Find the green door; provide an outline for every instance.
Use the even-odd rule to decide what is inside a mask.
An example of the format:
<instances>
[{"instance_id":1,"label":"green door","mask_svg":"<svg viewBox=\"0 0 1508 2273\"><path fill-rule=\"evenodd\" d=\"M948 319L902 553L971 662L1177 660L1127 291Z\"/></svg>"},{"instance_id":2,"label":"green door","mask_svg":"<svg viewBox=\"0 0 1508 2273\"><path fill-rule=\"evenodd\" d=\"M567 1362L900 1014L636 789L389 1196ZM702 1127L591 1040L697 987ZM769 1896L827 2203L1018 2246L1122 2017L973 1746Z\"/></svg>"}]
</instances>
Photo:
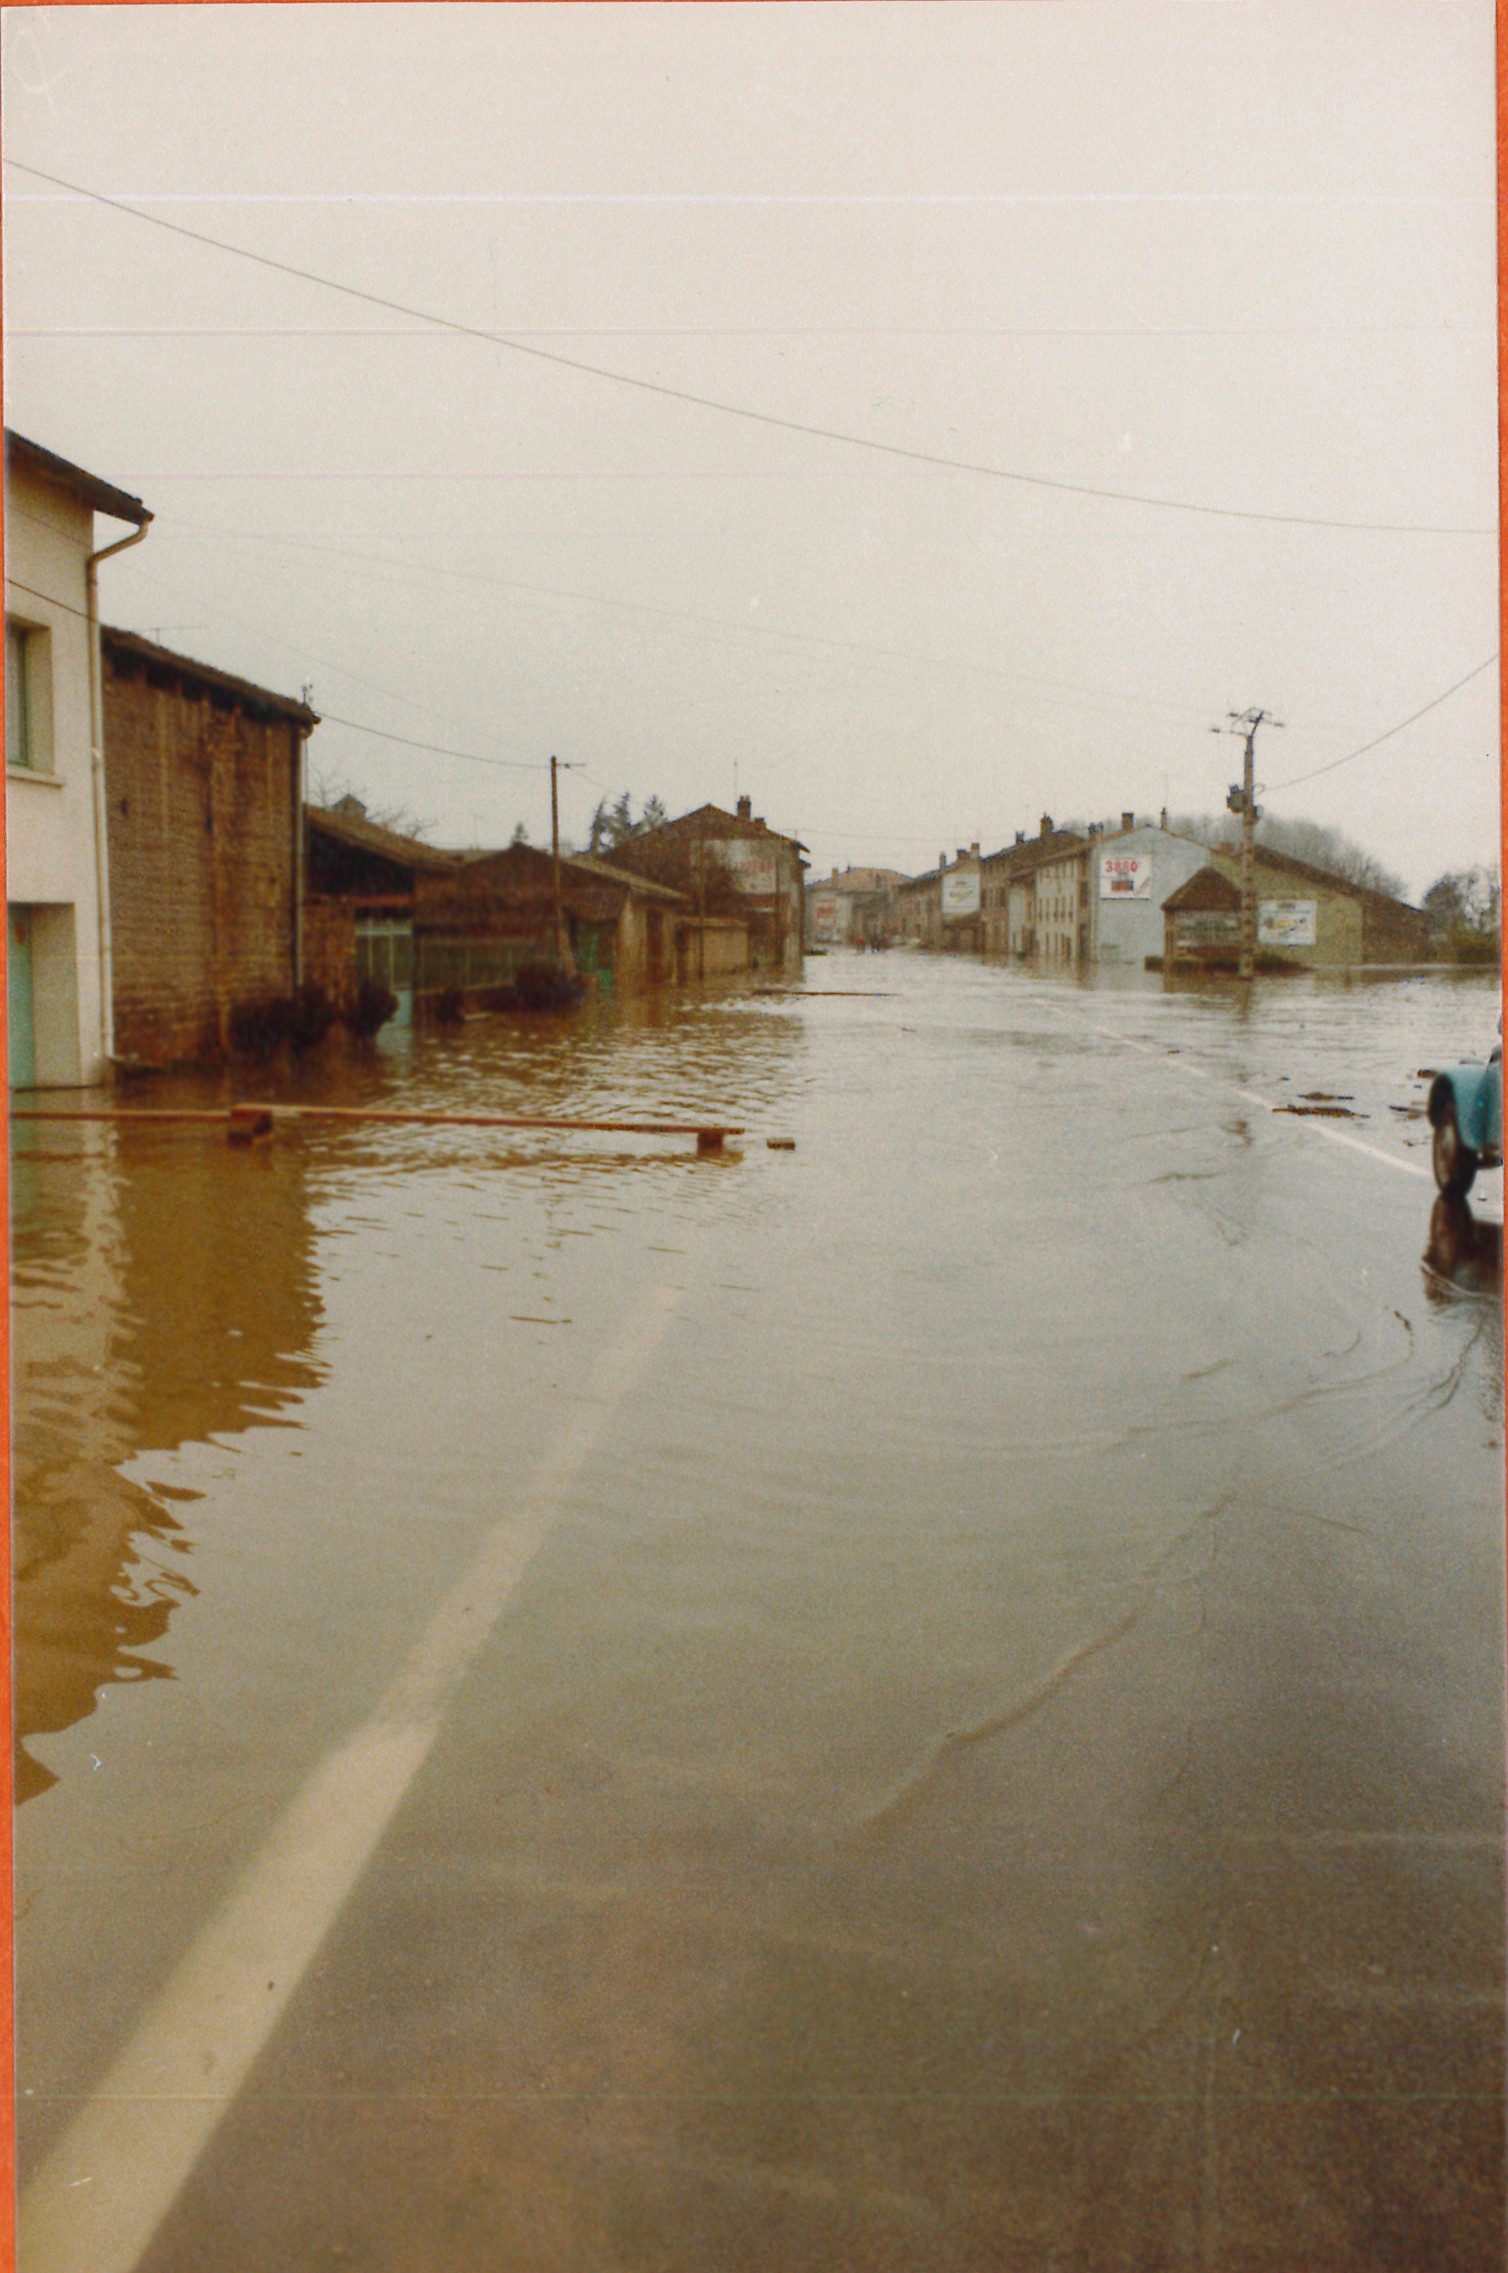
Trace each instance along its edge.
<instances>
[{"instance_id":1,"label":"green door","mask_svg":"<svg viewBox=\"0 0 1508 2273\"><path fill-rule=\"evenodd\" d=\"M35 1085L35 1037L32 966L32 926L30 909L12 904L9 908L7 948L8 990L9 1086L28 1088Z\"/></svg>"}]
</instances>

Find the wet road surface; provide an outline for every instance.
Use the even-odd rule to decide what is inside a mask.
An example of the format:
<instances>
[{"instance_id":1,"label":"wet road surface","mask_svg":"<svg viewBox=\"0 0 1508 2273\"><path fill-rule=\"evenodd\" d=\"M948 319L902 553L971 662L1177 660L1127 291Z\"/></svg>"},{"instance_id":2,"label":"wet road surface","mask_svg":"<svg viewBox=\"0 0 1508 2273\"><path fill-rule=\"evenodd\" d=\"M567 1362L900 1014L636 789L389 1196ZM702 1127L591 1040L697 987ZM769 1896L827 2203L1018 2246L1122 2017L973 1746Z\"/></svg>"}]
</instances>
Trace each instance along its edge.
<instances>
[{"instance_id":1,"label":"wet road surface","mask_svg":"<svg viewBox=\"0 0 1508 2273\"><path fill-rule=\"evenodd\" d=\"M808 996L695 993L530 1032L501 1019L301 1074L297 1094L431 1108L740 1119L751 1132L726 1159L650 1139L310 1126L245 1152L204 1130L24 1130L15 1171L21 1792L18 1869L23 2273L267 2273L321 2268L598 2273L925 2268L943 2273L1495 2269L1503 2263L1503 1601L1501 1240L1490 1189L1446 1210L1429 1181L1421 1070L1487 1049L1496 989L1449 976L1171 992L1149 977L1091 986L897 953L809 961Z\"/></svg>"}]
</instances>

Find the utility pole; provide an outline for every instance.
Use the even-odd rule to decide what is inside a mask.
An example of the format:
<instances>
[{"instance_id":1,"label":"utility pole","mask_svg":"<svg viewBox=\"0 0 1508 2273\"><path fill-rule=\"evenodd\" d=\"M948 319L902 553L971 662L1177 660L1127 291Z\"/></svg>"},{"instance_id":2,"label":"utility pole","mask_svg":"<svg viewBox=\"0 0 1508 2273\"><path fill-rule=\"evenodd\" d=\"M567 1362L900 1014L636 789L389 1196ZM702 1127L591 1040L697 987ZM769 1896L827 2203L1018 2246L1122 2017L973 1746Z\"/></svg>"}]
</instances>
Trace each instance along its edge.
<instances>
[{"instance_id":1,"label":"utility pole","mask_svg":"<svg viewBox=\"0 0 1508 2273\"><path fill-rule=\"evenodd\" d=\"M1228 809L1240 817L1242 829L1240 871L1239 974L1242 979L1252 978L1257 930L1254 875L1255 825L1261 813L1255 802L1256 789L1254 759L1256 732L1264 723L1281 729L1282 723L1264 709L1254 707L1241 714L1229 713L1227 726L1210 728L1211 732L1240 734L1244 741L1243 783L1231 786L1226 800Z\"/></svg>"},{"instance_id":2,"label":"utility pole","mask_svg":"<svg viewBox=\"0 0 1508 2273\"><path fill-rule=\"evenodd\" d=\"M570 972L571 962L563 913L561 880L558 807L558 759L553 753L550 758L553 911L557 958L562 971Z\"/></svg>"}]
</instances>

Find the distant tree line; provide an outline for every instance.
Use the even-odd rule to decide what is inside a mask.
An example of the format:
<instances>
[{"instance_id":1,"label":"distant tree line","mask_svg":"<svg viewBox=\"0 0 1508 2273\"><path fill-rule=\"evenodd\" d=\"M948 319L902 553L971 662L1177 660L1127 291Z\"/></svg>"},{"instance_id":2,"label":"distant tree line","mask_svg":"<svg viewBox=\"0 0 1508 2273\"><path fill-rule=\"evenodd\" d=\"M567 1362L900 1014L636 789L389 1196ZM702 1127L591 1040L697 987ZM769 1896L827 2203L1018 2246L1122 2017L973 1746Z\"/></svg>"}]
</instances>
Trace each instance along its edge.
<instances>
[{"instance_id":1,"label":"distant tree line","mask_svg":"<svg viewBox=\"0 0 1508 2273\"><path fill-rule=\"evenodd\" d=\"M1314 821L1263 814L1255 830L1257 844L1277 853L1298 859L1354 885L1402 899L1407 895L1403 880L1342 831ZM1172 830L1230 850L1239 848L1240 822L1233 814L1207 814L1170 816L1169 826Z\"/></svg>"}]
</instances>

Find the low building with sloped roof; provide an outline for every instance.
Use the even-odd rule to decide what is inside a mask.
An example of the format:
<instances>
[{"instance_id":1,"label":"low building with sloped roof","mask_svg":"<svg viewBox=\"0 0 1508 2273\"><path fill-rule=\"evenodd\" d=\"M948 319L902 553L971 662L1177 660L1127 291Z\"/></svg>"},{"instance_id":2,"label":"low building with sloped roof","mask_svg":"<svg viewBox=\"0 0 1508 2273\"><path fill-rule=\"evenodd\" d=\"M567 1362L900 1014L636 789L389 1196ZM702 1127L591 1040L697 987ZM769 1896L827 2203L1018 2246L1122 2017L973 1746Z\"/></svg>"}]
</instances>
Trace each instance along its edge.
<instances>
[{"instance_id":1,"label":"low building with sloped roof","mask_svg":"<svg viewBox=\"0 0 1508 2273\"><path fill-rule=\"evenodd\" d=\"M138 635L108 627L101 631L103 766L107 818L115 1050L120 1061L150 1067L217 1060L228 1052L236 1012L256 1003L292 997L300 982L302 961L302 790L304 746L318 716L300 701L169 650Z\"/></svg>"},{"instance_id":2,"label":"low building with sloped roof","mask_svg":"<svg viewBox=\"0 0 1508 2273\"><path fill-rule=\"evenodd\" d=\"M448 870L423 872L417 878L415 917L415 979L424 998L455 989L472 998L505 994L525 965L556 961L556 864L550 852L520 843L503 849L459 855ZM695 910L683 892L590 855L561 854L559 861L559 906L570 955L577 970L600 987L626 991L655 986L685 974L680 934L695 923Z\"/></svg>"},{"instance_id":3,"label":"low building with sloped roof","mask_svg":"<svg viewBox=\"0 0 1508 2273\"><path fill-rule=\"evenodd\" d=\"M349 1009L364 982L387 988L397 1000L396 1024L407 1025L412 1020L415 984L415 914L418 878L450 874L464 857L372 821L360 799L346 795L334 807L307 806L305 812L304 976L321 987L340 1010Z\"/></svg>"},{"instance_id":4,"label":"low building with sloped roof","mask_svg":"<svg viewBox=\"0 0 1508 2273\"><path fill-rule=\"evenodd\" d=\"M1257 949L1302 967L1413 965L1428 959L1428 920L1423 911L1371 887L1360 885L1291 855L1277 852L1258 843L1255 849L1255 885L1257 905ZM1220 871L1240 883L1240 850L1221 846L1213 849L1209 858Z\"/></svg>"}]
</instances>

